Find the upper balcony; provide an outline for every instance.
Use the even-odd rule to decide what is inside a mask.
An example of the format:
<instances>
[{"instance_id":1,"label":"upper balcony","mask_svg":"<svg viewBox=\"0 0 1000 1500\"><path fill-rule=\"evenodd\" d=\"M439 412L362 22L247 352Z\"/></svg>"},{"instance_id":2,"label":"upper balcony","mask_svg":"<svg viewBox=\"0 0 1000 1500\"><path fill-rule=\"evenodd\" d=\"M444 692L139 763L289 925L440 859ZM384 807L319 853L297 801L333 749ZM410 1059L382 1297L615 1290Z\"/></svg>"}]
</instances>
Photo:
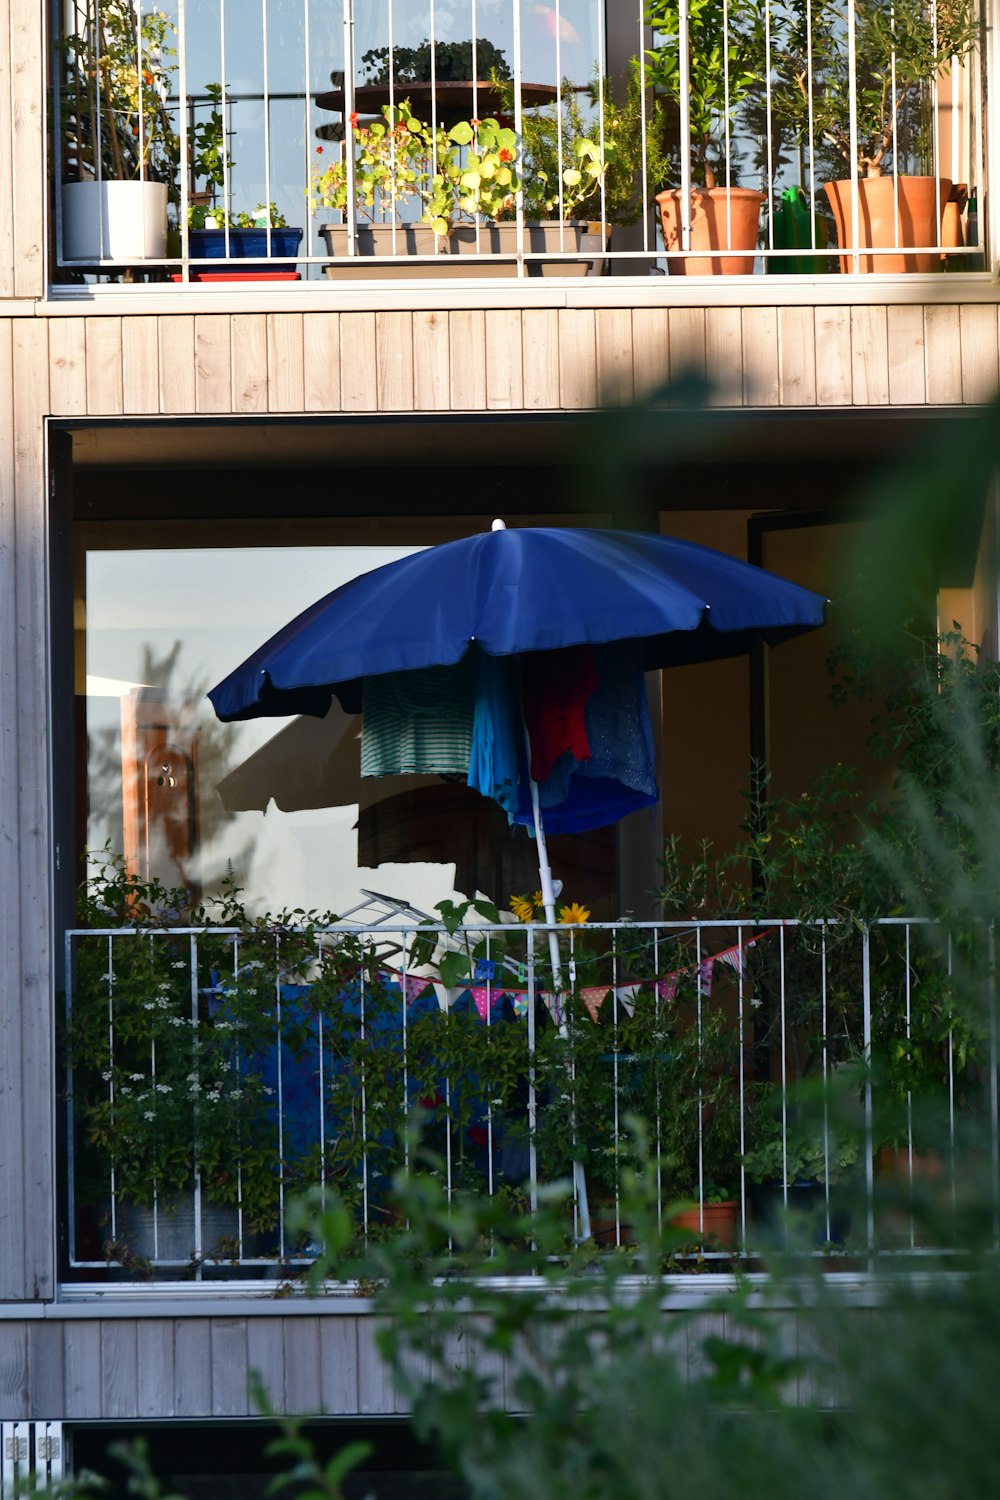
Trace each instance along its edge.
<instances>
[{"instance_id":1,"label":"upper balcony","mask_svg":"<svg viewBox=\"0 0 1000 1500\"><path fill-rule=\"evenodd\" d=\"M53 50L54 282L346 281L593 276L772 276L779 301L801 296L805 279L978 271L988 267L988 36L980 0L716 0L696 11L674 0L627 8L600 0L434 0L418 8L399 0L275 0L238 8L196 0L60 0Z\"/></svg>"}]
</instances>

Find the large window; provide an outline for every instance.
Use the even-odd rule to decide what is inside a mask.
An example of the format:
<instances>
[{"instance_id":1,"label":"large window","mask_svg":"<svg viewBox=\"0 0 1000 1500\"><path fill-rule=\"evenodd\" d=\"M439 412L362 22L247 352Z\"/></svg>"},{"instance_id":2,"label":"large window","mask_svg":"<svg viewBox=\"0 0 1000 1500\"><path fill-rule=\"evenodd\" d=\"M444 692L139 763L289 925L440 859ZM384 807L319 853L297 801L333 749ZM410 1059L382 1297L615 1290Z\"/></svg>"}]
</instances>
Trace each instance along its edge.
<instances>
[{"instance_id":1,"label":"large window","mask_svg":"<svg viewBox=\"0 0 1000 1500\"><path fill-rule=\"evenodd\" d=\"M211 897L229 877L245 892L250 909L260 912L300 907L344 914L373 889L430 912L440 899L481 891L500 903L537 885L537 852L523 829L511 830L498 806L461 785L434 777L360 778L360 717L345 714L336 702L325 718L263 719L228 726L218 722L205 693L299 611L350 578L429 543L490 524L479 520L436 523L258 523L163 528L162 524L81 527L77 569L76 695L84 703L78 751L87 773L76 781L84 805L77 823L92 867L105 848L123 857L138 876ZM613 829L553 841L554 861L570 898L584 900L597 912L617 915Z\"/></svg>"}]
</instances>

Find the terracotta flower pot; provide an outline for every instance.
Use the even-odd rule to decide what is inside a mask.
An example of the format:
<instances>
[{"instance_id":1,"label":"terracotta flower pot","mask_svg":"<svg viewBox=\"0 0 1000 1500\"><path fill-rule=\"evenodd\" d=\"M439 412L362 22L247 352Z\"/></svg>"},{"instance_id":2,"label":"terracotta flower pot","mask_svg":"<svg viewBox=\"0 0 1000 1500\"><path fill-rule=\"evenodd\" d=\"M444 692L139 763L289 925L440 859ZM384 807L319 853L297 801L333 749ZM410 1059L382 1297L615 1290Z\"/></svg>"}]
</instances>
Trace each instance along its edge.
<instances>
[{"instance_id":1,"label":"terracotta flower pot","mask_svg":"<svg viewBox=\"0 0 1000 1500\"><path fill-rule=\"evenodd\" d=\"M861 250L942 244L942 218L953 187L950 179L900 175L857 179L859 214L857 241ZM941 271L943 264L940 251L915 254L860 255L857 268L861 273L897 274L905 272ZM825 183L824 189L833 211L841 251L850 250L854 244L853 179ZM856 269L853 256L844 253L839 260L841 273L852 273Z\"/></svg>"},{"instance_id":2,"label":"terracotta flower pot","mask_svg":"<svg viewBox=\"0 0 1000 1500\"><path fill-rule=\"evenodd\" d=\"M700 1213L698 1208L687 1209L670 1218L671 1226L684 1230L700 1240L711 1240L729 1249L736 1245L739 1210L739 1202L735 1200L726 1200L721 1202L705 1203Z\"/></svg>"},{"instance_id":3,"label":"terracotta flower pot","mask_svg":"<svg viewBox=\"0 0 1000 1500\"><path fill-rule=\"evenodd\" d=\"M605 1246L628 1245L634 1243L634 1232L630 1223L621 1220L616 1210L615 1200L599 1196L590 1207L591 1234L595 1244Z\"/></svg>"},{"instance_id":4,"label":"terracotta flower pot","mask_svg":"<svg viewBox=\"0 0 1000 1500\"><path fill-rule=\"evenodd\" d=\"M691 190L691 249L703 251L735 250L745 253L738 255L702 255L668 260L668 273L673 275L752 274L760 208L764 200L763 195L751 189L718 187ZM683 194L678 190L668 190L657 195L665 250L679 250L682 245L681 231Z\"/></svg>"},{"instance_id":5,"label":"terracotta flower pot","mask_svg":"<svg viewBox=\"0 0 1000 1500\"><path fill-rule=\"evenodd\" d=\"M924 1181L939 1181L945 1176L945 1166L938 1152L934 1150L913 1150L912 1155L906 1147L897 1148L885 1146L879 1148L876 1157L876 1167L879 1176L900 1181L912 1179Z\"/></svg>"}]
</instances>

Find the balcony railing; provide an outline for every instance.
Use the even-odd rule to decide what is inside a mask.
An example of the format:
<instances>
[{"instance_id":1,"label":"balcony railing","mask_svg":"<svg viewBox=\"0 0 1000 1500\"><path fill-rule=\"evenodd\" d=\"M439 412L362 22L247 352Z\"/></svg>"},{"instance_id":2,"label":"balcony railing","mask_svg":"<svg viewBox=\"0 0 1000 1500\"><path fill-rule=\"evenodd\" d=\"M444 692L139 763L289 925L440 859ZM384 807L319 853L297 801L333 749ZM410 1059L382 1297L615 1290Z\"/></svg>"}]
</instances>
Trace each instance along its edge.
<instances>
[{"instance_id":1,"label":"balcony railing","mask_svg":"<svg viewBox=\"0 0 1000 1500\"><path fill-rule=\"evenodd\" d=\"M725 0L691 13L683 0L647 0L642 8L585 0L404 3L392 0L302 0L282 6L280 26L265 2L232 12L194 0L58 0L52 111L57 279L198 280L576 275L770 273L802 276L977 269L988 263L986 65L978 0Z\"/></svg>"},{"instance_id":2,"label":"balcony railing","mask_svg":"<svg viewBox=\"0 0 1000 1500\"><path fill-rule=\"evenodd\" d=\"M566 1244L628 1245L631 1235L622 1195L632 1116L644 1120L657 1182L657 1212L682 1269L692 1256L752 1264L783 1236L845 1268L885 1255L961 1254L973 1235L996 1244L999 1205L996 1017L990 941L963 940L961 956L936 925L895 918L864 929L847 922L709 921L559 927L560 989L553 986L549 929L533 925L305 928L76 930L67 934L66 1065L69 1261L75 1279L184 1274L207 1280L283 1275L309 1262L317 1247L286 1229L288 1200L316 1186L336 1187L350 1210L359 1242L395 1232L401 1220L392 1181L419 1160L454 1195L471 1191L533 1206L543 1184L566 1183Z\"/></svg>"}]
</instances>

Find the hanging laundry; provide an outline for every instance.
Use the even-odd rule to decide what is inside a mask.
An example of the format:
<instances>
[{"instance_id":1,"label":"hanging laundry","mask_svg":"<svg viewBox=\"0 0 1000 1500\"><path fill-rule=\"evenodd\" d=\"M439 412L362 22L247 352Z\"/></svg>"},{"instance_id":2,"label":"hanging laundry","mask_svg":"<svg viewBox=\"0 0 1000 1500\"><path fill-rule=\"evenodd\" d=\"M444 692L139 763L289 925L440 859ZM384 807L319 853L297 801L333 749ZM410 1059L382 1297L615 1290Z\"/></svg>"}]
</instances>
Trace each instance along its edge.
<instances>
[{"instance_id":1,"label":"hanging laundry","mask_svg":"<svg viewBox=\"0 0 1000 1500\"><path fill-rule=\"evenodd\" d=\"M600 684L592 647L584 645L548 651L525 653L521 659L523 713L531 744L530 775L539 785L547 779L560 756L569 751L579 763L590 755L585 719L585 706Z\"/></svg>"},{"instance_id":2,"label":"hanging laundry","mask_svg":"<svg viewBox=\"0 0 1000 1500\"><path fill-rule=\"evenodd\" d=\"M377 777L411 774L469 775L474 708L475 662L470 652L457 664L368 677L364 681L361 747L361 777Z\"/></svg>"},{"instance_id":3,"label":"hanging laundry","mask_svg":"<svg viewBox=\"0 0 1000 1500\"><path fill-rule=\"evenodd\" d=\"M555 763L549 777L539 787L539 800L546 830L555 833L581 832L616 822L629 813L655 803L659 795L655 772L653 738L639 642L620 642L595 647L593 653L600 684L585 704L584 718L589 754L582 760L565 751ZM533 827L529 788L521 786L515 822Z\"/></svg>"},{"instance_id":4,"label":"hanging laundry","mask_svg":"<svg viewBox=\"0 0 1000 1500\"><path fill-rule=\"evenodd\" d=\"M494 657L474 647L474 707L468 785L478 792L497 801L512 820L518 805L519 768L524 758L519 673L516 660L511 657Z\"/></svg>"}]
</instances>

